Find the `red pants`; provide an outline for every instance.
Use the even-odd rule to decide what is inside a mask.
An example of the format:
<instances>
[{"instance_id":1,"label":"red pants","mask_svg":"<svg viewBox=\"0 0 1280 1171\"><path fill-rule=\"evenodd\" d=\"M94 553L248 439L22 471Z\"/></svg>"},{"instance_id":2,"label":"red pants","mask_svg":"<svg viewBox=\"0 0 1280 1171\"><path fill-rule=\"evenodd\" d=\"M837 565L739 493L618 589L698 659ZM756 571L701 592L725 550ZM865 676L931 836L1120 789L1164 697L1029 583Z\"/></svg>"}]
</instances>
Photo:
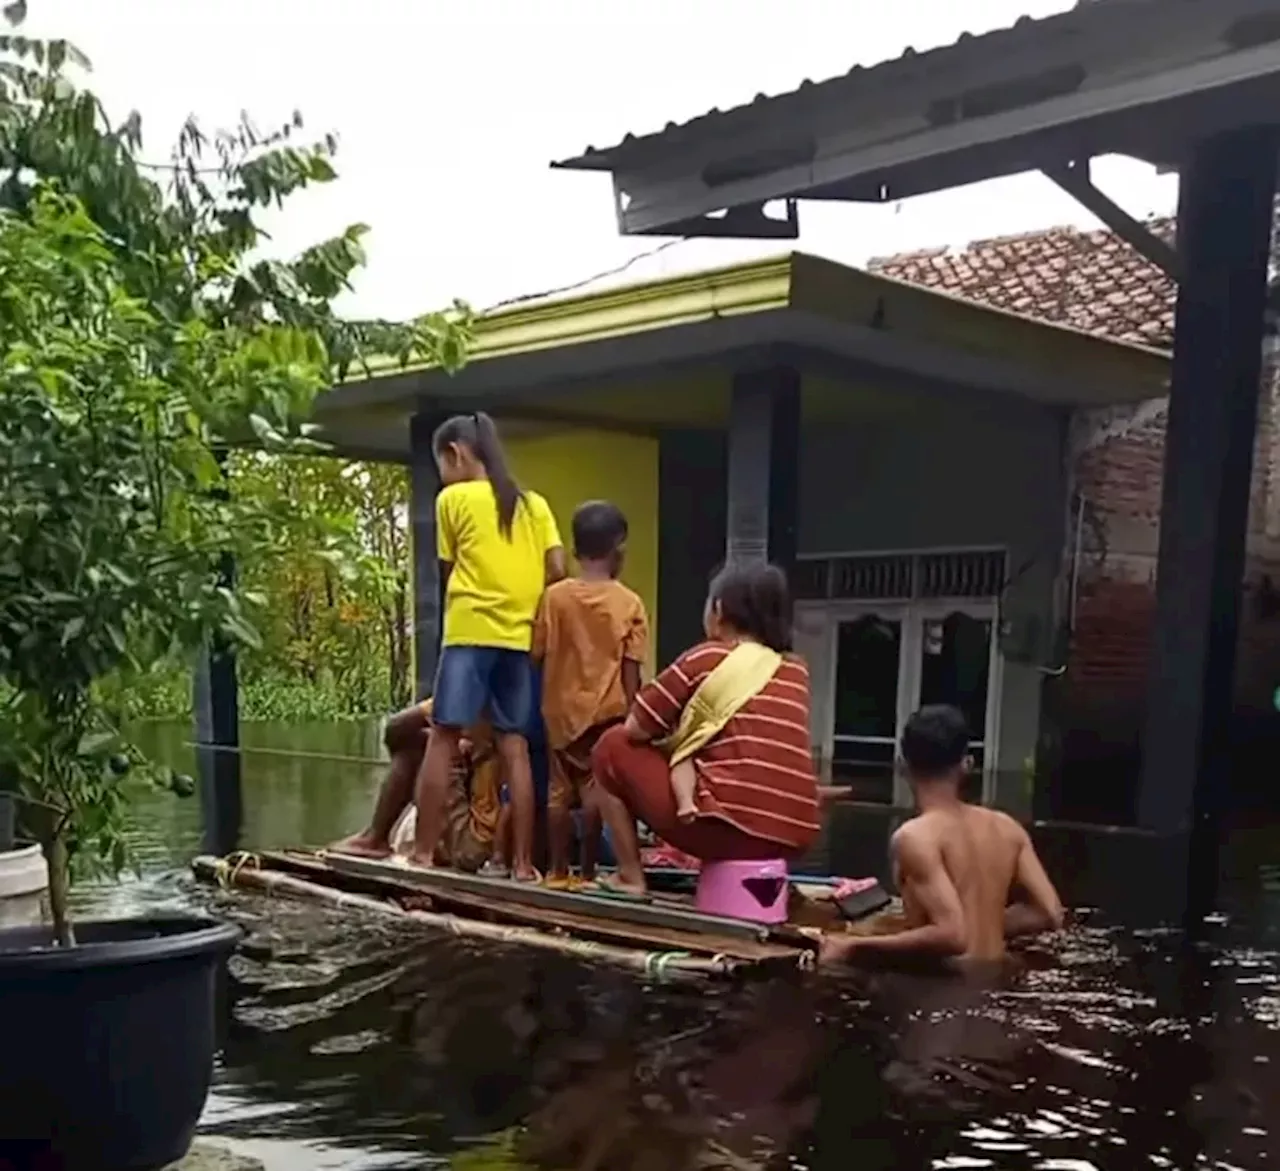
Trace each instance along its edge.
<instances>
[{"instance_id":1,"label":"red pants","mask_svg":"<svg viewBox=\"0 0 1280 1171\"><path fill-rule=\"evenodd\" d=\"M647 825L657 836L677 849L705 861L769 860L789 856L794 853L780 843L754 836L719 818L701 818L686 824L677 820L675 799L670 780L670 769L666 757L652 745L635 743L628 739L621 725L604 732L592 752L593 774L598 784L622 801L632 815Z\"/></svg>"}]
</instances>

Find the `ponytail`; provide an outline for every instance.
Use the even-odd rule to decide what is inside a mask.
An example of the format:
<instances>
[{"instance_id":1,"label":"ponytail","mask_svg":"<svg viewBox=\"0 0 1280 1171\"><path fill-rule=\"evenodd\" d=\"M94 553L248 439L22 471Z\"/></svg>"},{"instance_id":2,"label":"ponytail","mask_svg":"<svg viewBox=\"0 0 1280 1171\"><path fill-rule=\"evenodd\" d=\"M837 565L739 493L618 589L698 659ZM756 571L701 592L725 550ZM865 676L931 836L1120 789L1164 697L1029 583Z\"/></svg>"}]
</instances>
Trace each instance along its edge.
<instances>
[{"instance_id":1,"label":"ponytail","mask_svg":"<svg viewBox=\"0 0 1280 1171\"><path fill-rule=\"evenodd\" d=\"M445 421L437 430L433 438L433 448L439 456L453 443L467 446L484 468L494 494L498 517L499 531L510 540L516 509L523 493L509 469L494 421L486 412L475 412L469 415L456 415Z\"/></svg>"},{"instance_id":2,"label":"ponytail","mask_svg":"<svg viewBox=\"0 0 1280 1171\"><path fill-rule=\"evenodd\" d=\"M474 452L485 469L491 484L497 506L499 526L501 533L510 540L515 511L523 493L508 467L503 449L493 420L487 413L478 412L473 415L475 434Z\"/></svg>"}]
</instances>

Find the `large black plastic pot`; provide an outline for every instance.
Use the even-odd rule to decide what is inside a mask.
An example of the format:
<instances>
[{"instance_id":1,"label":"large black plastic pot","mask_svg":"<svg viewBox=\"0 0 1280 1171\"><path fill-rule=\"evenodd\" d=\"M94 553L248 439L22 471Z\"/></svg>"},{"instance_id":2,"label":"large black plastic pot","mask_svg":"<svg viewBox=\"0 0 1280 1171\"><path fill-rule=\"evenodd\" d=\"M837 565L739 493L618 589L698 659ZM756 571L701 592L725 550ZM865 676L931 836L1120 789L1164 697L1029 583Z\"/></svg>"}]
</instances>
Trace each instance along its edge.
<instances>
[{"instance_id":1,"label":"large black plastic pot","mask_svg":"<svg viewBox=\"0 0 1280 1171\"><path fill-rule=\"evenodd\" d=\"M55 1168L60 1171L151 1171L182 1157L188 1148L210 1087L215 1047L215 981L240 935L236 927L206 919L158 917L128 920L76 922L77 947L55 948L48 927L0 930L0 1168Z\"/></svg>"}]
</instances>

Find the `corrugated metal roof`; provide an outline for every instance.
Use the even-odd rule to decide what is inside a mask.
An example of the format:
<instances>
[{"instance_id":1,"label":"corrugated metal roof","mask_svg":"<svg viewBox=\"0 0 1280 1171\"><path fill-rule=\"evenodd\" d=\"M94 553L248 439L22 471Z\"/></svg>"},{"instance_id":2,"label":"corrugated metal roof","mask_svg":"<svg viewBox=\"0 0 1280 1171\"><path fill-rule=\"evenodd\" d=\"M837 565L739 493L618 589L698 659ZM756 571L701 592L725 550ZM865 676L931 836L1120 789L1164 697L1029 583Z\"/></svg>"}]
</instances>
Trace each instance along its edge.
<instances>
[{"instance_id":1,"label":"corrugated metal roof","mask_svg":"<svg viewBox=\"0 0 1280 1171\"><path fill-rule=\"evenodd\" d=\"M630 132L610 147L586 146L578 156L553 163L553 167L578 170L614 170L620 159L630 159L660 141L664 147L674 147L698 138L724 132L765 104L802 103L817 98L828 98L843 89L850 94L915 82L927 71L936 71L944 58L947 69L962 69L974 56L1021 49L1027 41L1074 35L1100 21L1131 20L1135 9L1147 9L1142 18L1156 18L1152 9L1177 4L1211 4L1213 0L1078 0L1074 8L1045 17L1021 16L1013 25L979 34L964 33L954 42L921 52L909 46L897 57L871 66L855 65L844 74L818 82L805 78L796 89L773 95L759 94L750 102L723 110L715 108L682 123L668 122L662 130L639 135Z\"/></svg>"}]
</instances>

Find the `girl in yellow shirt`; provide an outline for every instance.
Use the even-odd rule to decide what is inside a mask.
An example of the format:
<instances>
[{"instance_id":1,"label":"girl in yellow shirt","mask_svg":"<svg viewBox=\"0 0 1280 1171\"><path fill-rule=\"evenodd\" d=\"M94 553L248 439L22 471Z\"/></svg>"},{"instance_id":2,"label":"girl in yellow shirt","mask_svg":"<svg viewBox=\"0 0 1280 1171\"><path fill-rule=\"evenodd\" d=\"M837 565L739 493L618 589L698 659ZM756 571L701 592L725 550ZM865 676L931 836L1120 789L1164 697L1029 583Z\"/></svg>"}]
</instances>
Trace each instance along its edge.
<instances>
[{"instance_id":1,"label":"girl in yellow shirt","mask_svg":"<svg viewBox=\"0 0 1280 1171\"><path fill-rule=\"evenodd\" d=\"M450 768L463 733L487 713L510 792L513 826L512 876L525 881L538 879L532 860L535 819L534 792L526 732L537 706L530 653L535 612L546 585L565 576L563 544L550 508L542 495L521 488L511 475L492 419L484 412L451 417L434 433L433 450L442 483L435 505L437 548L445 590L442 647L434 688L433 727L417 785L417 826L412 860L429 865L441 835Z\"/></svg>"}]
</instances>

